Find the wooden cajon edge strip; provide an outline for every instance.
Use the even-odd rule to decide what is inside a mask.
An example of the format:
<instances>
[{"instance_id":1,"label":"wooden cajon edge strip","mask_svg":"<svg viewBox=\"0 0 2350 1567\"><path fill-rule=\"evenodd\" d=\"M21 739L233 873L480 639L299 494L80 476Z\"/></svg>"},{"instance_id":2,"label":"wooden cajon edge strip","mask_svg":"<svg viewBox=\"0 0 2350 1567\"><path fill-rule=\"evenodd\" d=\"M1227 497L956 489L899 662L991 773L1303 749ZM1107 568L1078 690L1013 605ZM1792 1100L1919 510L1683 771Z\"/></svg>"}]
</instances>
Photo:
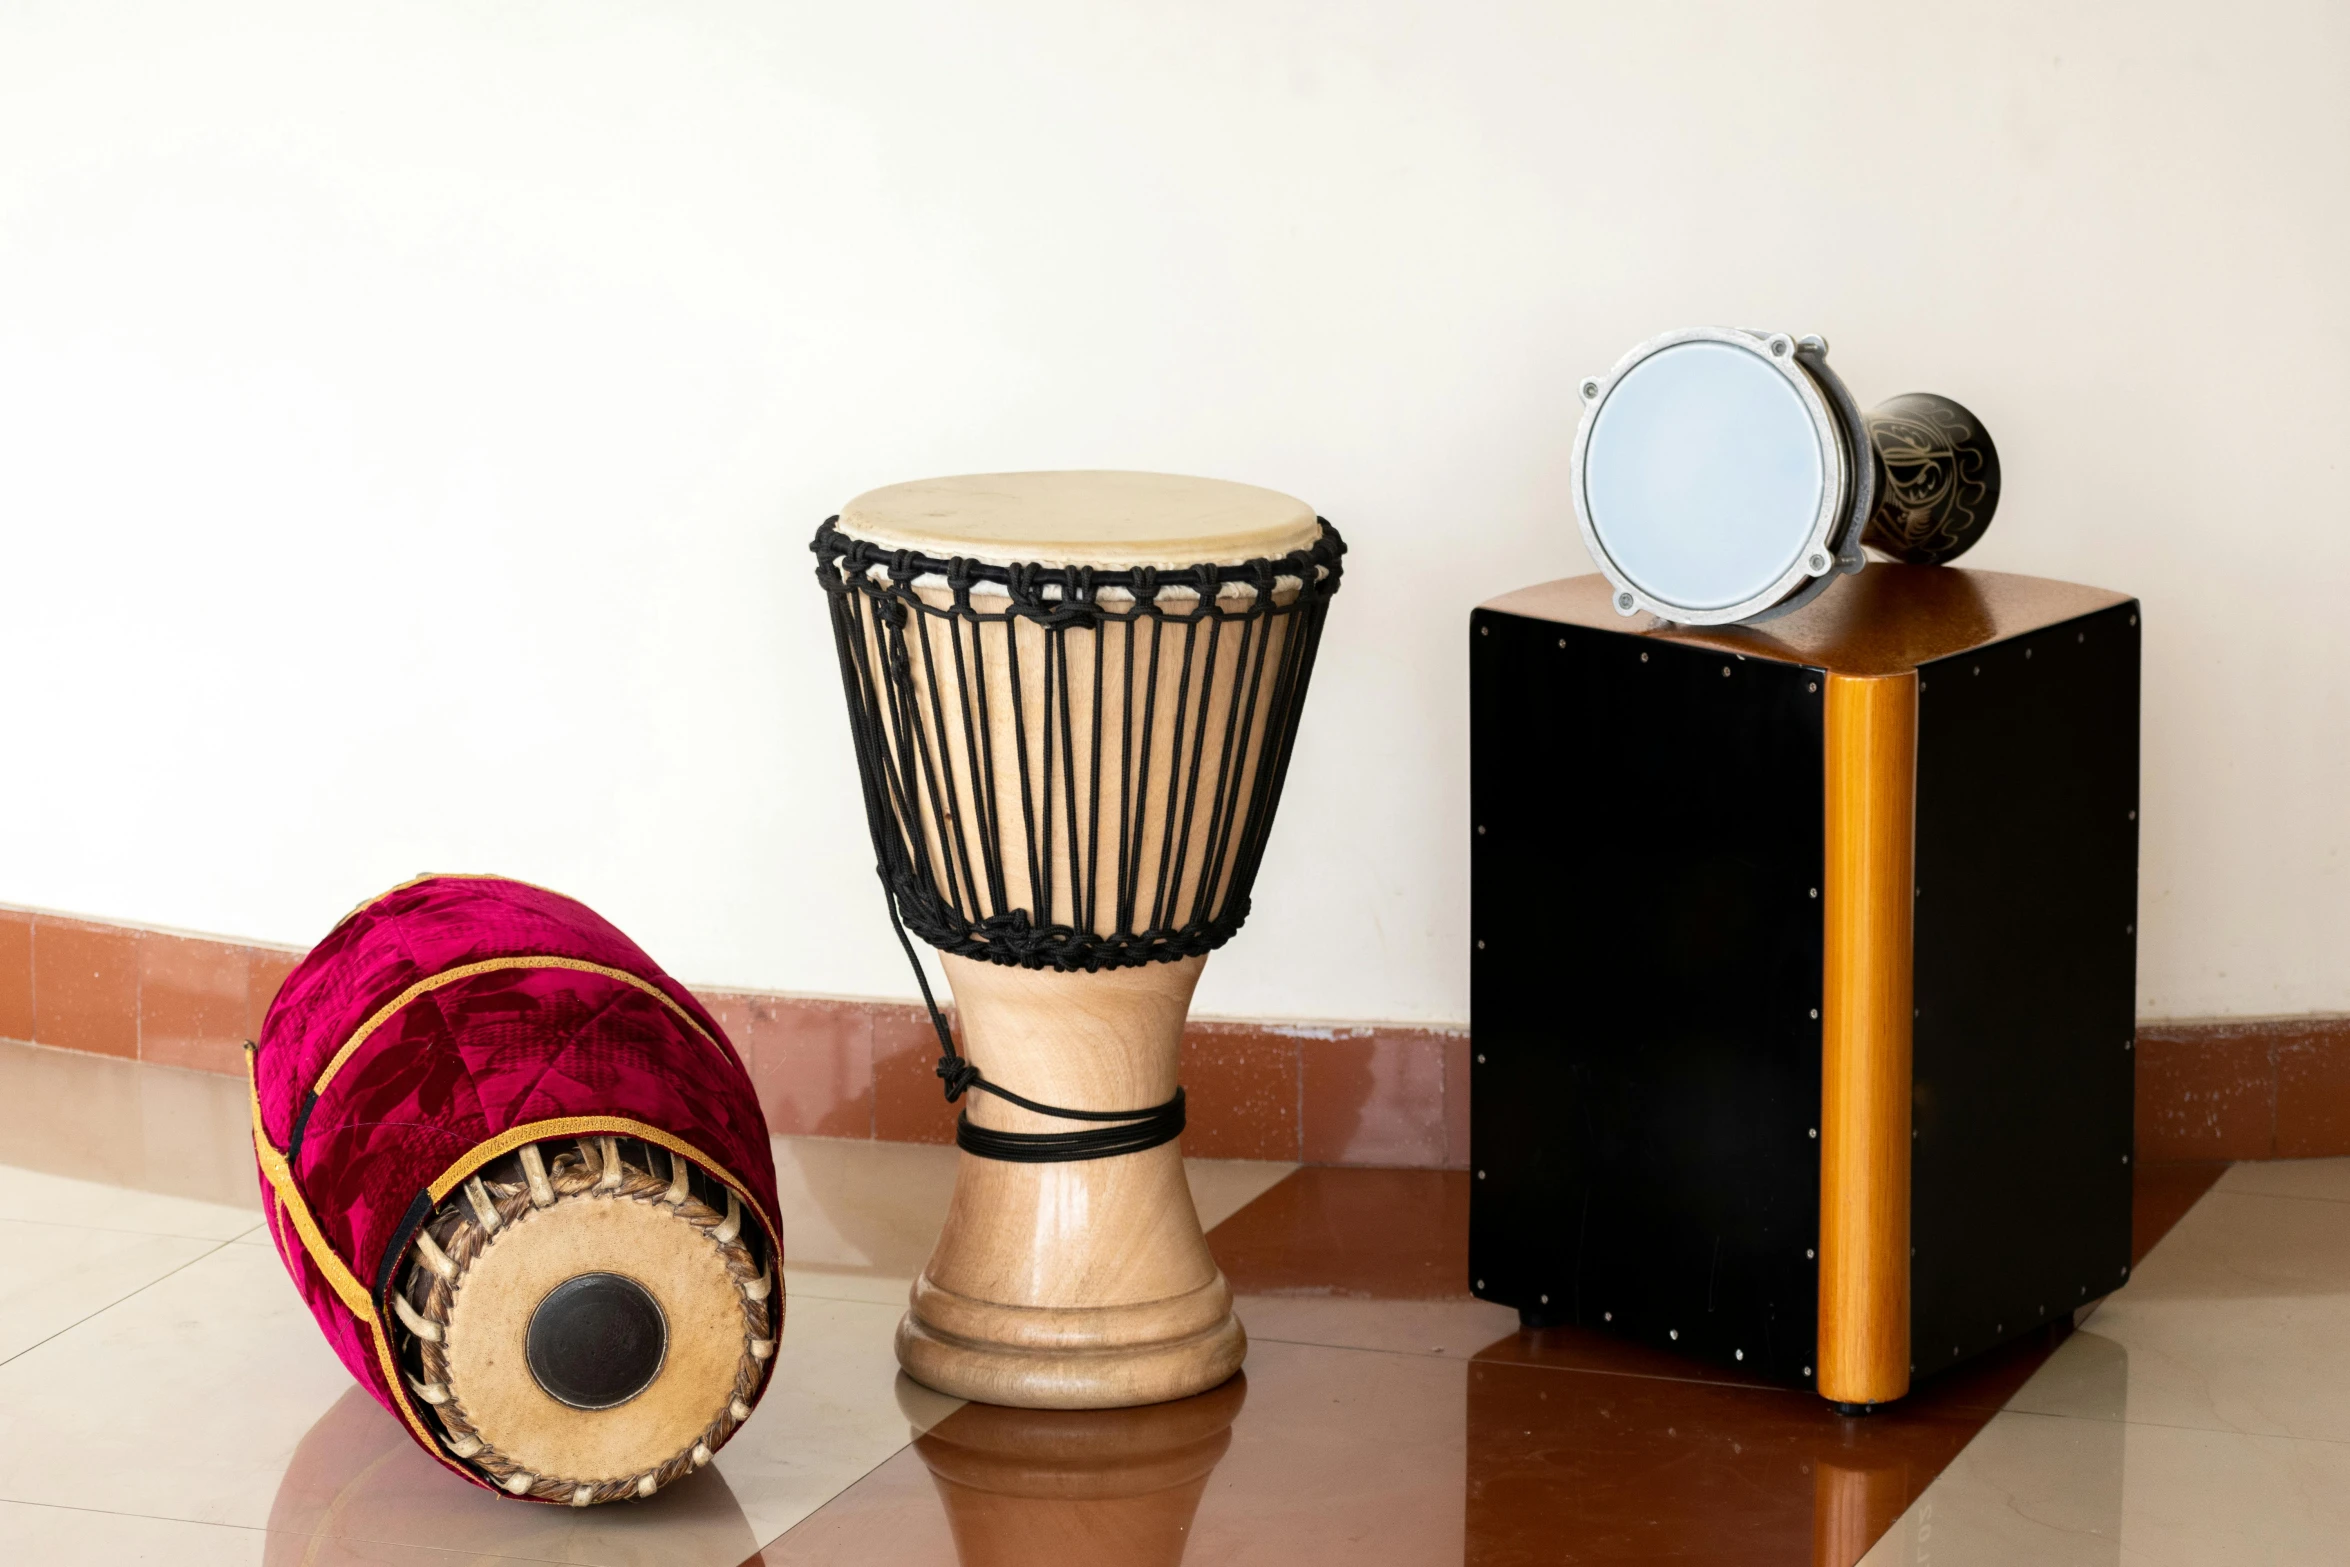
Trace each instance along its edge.
<instances>
[{"instance_id":1,"label":"wooden cajon edge strip","mask_svg":"<svg viewBox=\"0 0 2350 1567\"><path fill-rule=\"evenodd\" d=\"M1817 1392L1838 1403L1873 1404L1903 1396L1910 1384L1910 1272L1914 848L1919 681L1913 671L1884 677L1826 676L1821 1145Z\"/></svg>"}]
</instances>

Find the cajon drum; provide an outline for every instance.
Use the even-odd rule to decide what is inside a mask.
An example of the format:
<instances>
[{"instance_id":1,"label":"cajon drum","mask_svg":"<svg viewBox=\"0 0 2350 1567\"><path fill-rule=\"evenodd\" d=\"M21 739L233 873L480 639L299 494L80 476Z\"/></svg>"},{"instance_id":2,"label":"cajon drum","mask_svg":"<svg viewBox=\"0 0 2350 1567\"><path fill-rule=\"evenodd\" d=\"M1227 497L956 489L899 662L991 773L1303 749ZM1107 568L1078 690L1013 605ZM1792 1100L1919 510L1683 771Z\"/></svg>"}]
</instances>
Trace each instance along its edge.
<instances>
[{"instance_id":1,"label":"cajon drum","mask_svg":"<svg viewBox=\"0 0 2350 1567\"><path fill-rule=\"evenodd\" d=\"M1472 1288L1536 1324L1579 1324L1801 1384L1856 1412L1900 1396L1922 1377L2070 1314L2124 1282L2130 1265L2140 610L2120 593L2000 573L1879 563L1815 602L1761 625L1697 628L1620 615L1598 575L1549 583L1496 598L1472 614Z\"/></svg>"}]
</instances>

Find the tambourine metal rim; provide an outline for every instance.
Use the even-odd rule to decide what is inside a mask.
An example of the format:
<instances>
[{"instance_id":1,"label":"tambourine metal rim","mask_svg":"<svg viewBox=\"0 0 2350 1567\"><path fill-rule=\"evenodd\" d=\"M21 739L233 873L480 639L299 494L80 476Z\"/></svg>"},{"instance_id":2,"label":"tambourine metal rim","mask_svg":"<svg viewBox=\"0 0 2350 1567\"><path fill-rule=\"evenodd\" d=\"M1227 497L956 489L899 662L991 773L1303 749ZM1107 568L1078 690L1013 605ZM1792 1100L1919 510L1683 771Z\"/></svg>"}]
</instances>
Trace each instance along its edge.
<instances>
[{"instance_id":1,"label":"tambourine metal rim","mask_svg":"<svg viewBox=\"0 0 2350 1567\"><path fill-rule=\"evenodd\" d=\"M1858 572L1866 563L1857 538L1874 499L1874 476L1858 407L1825 362L1827 344L1820 337L1722 327L1695 327L1665 332L1632 348L1603 375L1585 378L1577 386L1583 408L1570 455L1571 497L1580 534L1592 559L1612 584L1612 607L1627 617L1643 612L1684 625L1715 625L1770 618L1806 604L1840 573ZM1793 562L1765 587L1731 604L1703 608L1668 601L1634 579L1607 549L1593 518L1586 490L1586 462L1590 438L1609 397L1633 369L1662 351L1693 342L1718 342L1745 352L1776 371L1792 387L1811 424L1822 455L1823 487L1817 511Z\"/></svg>"}]
</instances>

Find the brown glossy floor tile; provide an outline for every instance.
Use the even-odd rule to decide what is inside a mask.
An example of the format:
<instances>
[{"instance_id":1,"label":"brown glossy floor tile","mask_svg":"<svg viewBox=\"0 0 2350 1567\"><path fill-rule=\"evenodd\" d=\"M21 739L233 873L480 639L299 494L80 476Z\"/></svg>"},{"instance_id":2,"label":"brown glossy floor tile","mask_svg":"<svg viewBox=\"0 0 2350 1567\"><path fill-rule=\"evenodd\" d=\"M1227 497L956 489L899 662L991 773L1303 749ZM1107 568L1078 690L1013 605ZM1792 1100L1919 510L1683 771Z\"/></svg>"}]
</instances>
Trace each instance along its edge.
<instances>
[{"instance_id":1,"label":"brown glossy floor tile","mask_svg":"<svg viewBox=\"0 0 2350 1567\"><path fill-rule=\"evenodd\" d=\"M871 1042L873 1085L873 1137L893 1141L952 1143L958 1108L944 1101L941 1083L934 1070L941 1050L928 1014L920 1007L876 1008L871 1015Z\"/></svg>"},{"instance_id":2,"label":"brown glossy floor tile","mask_svg":"<svg viewBox=\"0 0 2350 1567\"><path fill-rule=\"evenodd\" d=\"M1505 1361L1464 1361L1259 1342L1242 1381L1185 1404L1076 1416L967 1407L765 1550L773 1564L1082 1562L1542 1564L1566 1562L1852 1563L1982 1425L1981 1416L1928 1406L1850 1421L1803 1392L1563 1371Z\"/></svg>"},{"instance_id":3,"label":"brown glossy floor tile","mask_svg":"<svg viewBox=\"0 0 2350 1567\"><path fill-rule=\"evenodd\" d=\"M33 954L32 915L0 909L0 1039L30 1041L33 1031Z\"/></svg>"},{"instance_id":4,"label":"brown glossy floor tile","mask_svg":"<svg viewBox=\"0 0 2350 1567\"><path fill-rule=\"evenodd\" d=\"M1186 1154L1196 1157L1296 1160L1299 1156L1299 1040L1248 1024L1190 1023L1183 1035L1180 1074L1187 1100Z\"/></svg>"},{"instance_id":5,"label":"brown glossy floor tile","mask_svg":"<svg viewBox=\"0 0 2350 1567\"><path fill-rule=\"evenodd\" d=\"M1849 1567L1979 1429L1988 1412L1952 1414L1924 1404L1848 1420L1808 1393L1639 1377L1608 1377L1482 1360L1468 1368L1465 1561L1486 1566L1564 1562L1787 1563Z\"/></svg>"},{"instance_id":6,"label":"brown glossy floor tile","mask_svg":"<svg viewBox=\"0 0 2350 1567\"><path fill-rule=\"evenodd\" d=\"M2230 1167L2226 1160L2170 1161L2141 1161L2133 1167L2132 1260L2133 1269Z\"/></svg>"},{"instance_id":7,"label":"brown glossy floor tile","mask_svg":"<svg viewBox=\"0 0 2350 1567\"><path fill-rule=\"evenodd\" d=\"M749 997L745 1032L739 1039L772 1134L867 1138L873 1136L875 1099L872 1054L872 1009L864 1003L779 997Z\"/></svg>"},{"instance_id":8,"label":"brown glossy floor tile","mask_svg":"<svg viewBox=\"0 0 2350 1567\"><path fill-rule=\"evenodd\" d=\"M137 932L36 916L33 929L35 1015L32 1036L36 1043L127 1058L136 1057L138 1045L139 945Z\"/></svg>"},{"instance_id":9,"label":"brown glossy floor tile","mask_svg":"<svg viewBox=\"0 0 2350 1567\"><path fill-rule=\"evenodd\" d=\"M242 1075L251 949L226 943L150 932L139 937L140 981L140 1060L163 1065Z\"/></svg>"},{"instance_id":10,"label":"brown glossy floor tile","mask_svg":"<svg viewBox=\"0 0 2350 1567\"><path fill-rule=\"evenodd\" d=\"M1244 1294L1312 1294L1391 1300L1467 1299L1467 1224L1470 1178L1465 1172L1421 1169L1338 1169L1310 1166L1296 1172L1210 1232L1210 1246L1235 1291Z\"/></svg>"},{"instance_id":11,"label":"brown glossy floor tile","mask_svg":"<svg viewBox=\"0 0 2350 1567\"><path fill-rule=\"evenodd\" d=\"M1405 1029L1336 1030L1332 1037L1301 1039L1302 1158L1312 1164L1441 1166L1445 1161L1442 1107L1444 1087L1443 1036L1433 1031Z\"/></svg>"}]
</instances>

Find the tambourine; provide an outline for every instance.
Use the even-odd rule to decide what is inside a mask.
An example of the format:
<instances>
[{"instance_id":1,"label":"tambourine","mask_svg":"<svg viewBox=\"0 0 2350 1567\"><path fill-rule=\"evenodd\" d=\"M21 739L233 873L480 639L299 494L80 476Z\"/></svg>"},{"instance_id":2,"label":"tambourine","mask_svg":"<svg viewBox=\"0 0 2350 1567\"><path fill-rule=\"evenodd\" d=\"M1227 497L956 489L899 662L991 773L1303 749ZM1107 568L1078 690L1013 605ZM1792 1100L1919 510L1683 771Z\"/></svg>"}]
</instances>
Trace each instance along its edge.
<instances>
[{"instance_id":1,"label":"tambourine","mask_svg":"<svg viewBox=\"0 0 2350 1567\"><path fill-rule=\"evenodd\" d=\"M1581 535L1594 561L1612 583L1614 608L1698 626L1765 620L1798 608L1866 563L1864 545L1911 564L1945 564L1973 545L1988 528L1999 494L1998 454L1979 420L1954 401L1924 392L1897 397L1864 415L1827 361L1828 344L1818 337L1710 326L1669 332L1636 347L1608 372L1579 384L1584 410L1573 448L1570 487Z\"/></svg>"}]
</instances>

